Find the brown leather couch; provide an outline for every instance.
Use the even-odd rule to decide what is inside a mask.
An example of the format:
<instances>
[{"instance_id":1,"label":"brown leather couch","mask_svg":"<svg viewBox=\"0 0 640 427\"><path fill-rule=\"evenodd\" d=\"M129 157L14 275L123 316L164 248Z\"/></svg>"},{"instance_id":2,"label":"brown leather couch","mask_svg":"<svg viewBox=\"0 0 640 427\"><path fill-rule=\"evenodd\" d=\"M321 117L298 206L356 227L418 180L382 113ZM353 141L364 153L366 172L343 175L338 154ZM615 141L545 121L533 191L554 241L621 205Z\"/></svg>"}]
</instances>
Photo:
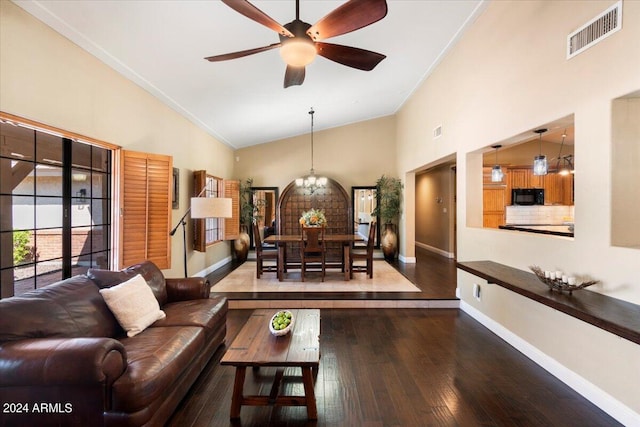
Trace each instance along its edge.
<instances>
[{"instance_id":1,"label":"brown leather couch","mask_svg":"<svg viewBox=\"0 0 640 427\"><path fill-rule=\"evenodd\" d=\"M165 279L161 271L151 262L145 262L120 271L91 270L85 275L77 276L19 296L0 300L0 397L2 425L119 426L163 425L173 412L225 338L228 303L224 297L210 297L210 284L203 278ZM140 273L147 281L166 316L134 337L127 337L98 290L120 283Z\"/></svg>"}]
</instances>

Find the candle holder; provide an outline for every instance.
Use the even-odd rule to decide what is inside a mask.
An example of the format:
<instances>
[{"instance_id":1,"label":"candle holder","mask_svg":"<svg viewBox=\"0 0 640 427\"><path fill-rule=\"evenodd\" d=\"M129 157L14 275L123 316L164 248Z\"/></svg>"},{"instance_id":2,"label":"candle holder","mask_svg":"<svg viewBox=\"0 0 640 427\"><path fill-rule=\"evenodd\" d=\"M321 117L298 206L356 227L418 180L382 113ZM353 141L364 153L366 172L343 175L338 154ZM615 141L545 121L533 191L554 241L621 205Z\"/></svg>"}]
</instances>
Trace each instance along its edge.
<instances>
[{"instance_id":1,"label":"candle holder","mask_svg":"<svg viewBox=\"0 0 640 427\"><path fill-rule=\"evenodd\" d=\"M573 291L580 290L595 284L599 283L599 280L595 280L583 282L579 284L570 284L563 281L561 277L553 279L545 276L545 272L538 266L530 266L529 268L533 271L540 281L547 285L552 291L554 290L562 293L566 290L571 296Z\"/></svg>"}]
</instances>

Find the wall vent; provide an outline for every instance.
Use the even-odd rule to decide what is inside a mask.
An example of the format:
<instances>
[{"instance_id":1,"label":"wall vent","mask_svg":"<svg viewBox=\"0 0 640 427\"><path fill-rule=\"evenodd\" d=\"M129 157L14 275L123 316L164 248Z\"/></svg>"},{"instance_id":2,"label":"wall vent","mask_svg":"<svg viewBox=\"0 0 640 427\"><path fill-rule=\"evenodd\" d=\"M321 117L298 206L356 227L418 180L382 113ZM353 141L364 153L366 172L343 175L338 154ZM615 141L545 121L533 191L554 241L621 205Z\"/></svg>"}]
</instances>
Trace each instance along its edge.
<instances>
[{"instance_id":1,"label":"wall vent","mask_svg":"<svg viewBox=\"0 0 640 427\"><path fill-rule=\"evenodd\" d=\"M619 1L572 33L567 36L567 59L569 59L598 43L621 29L622 25L622 1Z\"/></svg>"},{"instance_id":2,"label":"wall vent","mask_svg":"<svg viewBox=\"0 0 640 427\"><path fill-rule=\"evenodd\" d=\"M434 127L433 133L433 137L434 139L439 138L442 134L442 125L440 125L435 128Z\"/></svg>"}]
</instances>

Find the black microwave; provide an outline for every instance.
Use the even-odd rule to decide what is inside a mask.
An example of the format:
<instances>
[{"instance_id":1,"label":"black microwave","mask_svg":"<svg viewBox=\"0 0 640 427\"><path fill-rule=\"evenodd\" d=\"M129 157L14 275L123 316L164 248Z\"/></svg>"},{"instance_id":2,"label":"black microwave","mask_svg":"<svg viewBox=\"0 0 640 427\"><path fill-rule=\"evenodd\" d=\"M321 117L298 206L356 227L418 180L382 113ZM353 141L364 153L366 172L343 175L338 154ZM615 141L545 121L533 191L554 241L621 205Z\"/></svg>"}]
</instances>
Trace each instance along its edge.
<instances>
[{"instance_id":1,"label":"black microwave","mask_svg":"<svg viewBox=\"0 0 640 427\"><path fill-rule=\"evenodd\" d=\"M540 188L517 188L512 190L512 205L544 205L544 189Z\"/></svg>"}]
</instances>

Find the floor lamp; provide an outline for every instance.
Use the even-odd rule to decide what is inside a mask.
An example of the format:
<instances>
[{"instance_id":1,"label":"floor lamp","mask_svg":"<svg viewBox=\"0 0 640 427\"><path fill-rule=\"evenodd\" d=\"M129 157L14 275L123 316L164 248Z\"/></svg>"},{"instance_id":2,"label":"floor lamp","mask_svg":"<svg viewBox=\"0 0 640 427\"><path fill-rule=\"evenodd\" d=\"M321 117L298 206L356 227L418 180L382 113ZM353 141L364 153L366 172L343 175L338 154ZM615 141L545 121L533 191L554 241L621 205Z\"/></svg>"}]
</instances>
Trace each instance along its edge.
<instances>
[{"instance_id":1,"label":"floor lamp","mask_svg":"<svg viewBox=\"0 0 640 427\"><path fill-rule=\"evenodd\" d=\"M190 206L178 223L170 232L170 237L176 233L178 227L182 225L183 230L184 272L185 278L188 277L187 272L187 252L186 229L186 218L190 213L192 219L213 218L232 218L232 199L226 198L199 197L205 192L204 188L197 197L192 197Z\"/></svg>"}]
</instances>

